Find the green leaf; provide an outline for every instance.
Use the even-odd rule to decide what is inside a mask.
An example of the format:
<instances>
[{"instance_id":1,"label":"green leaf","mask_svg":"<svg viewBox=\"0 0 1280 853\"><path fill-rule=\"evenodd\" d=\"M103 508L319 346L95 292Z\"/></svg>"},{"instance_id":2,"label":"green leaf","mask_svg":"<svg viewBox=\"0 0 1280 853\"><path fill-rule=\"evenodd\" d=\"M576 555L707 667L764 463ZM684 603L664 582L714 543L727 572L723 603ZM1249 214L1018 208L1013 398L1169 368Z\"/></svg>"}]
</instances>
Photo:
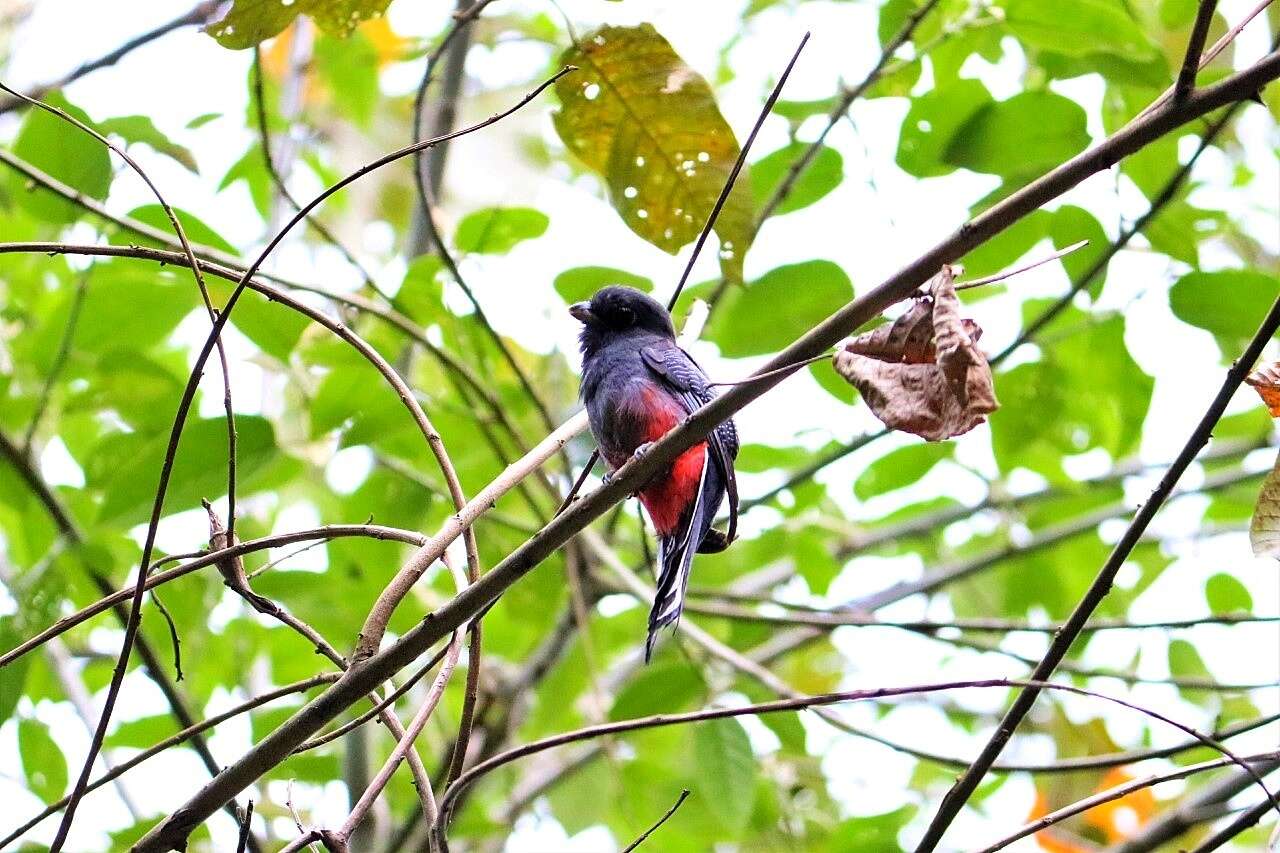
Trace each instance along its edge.
<instances>
[{"instance_id":1,"label":"green leaf","mask_svg":"<svg viewBox=\"0 0 1280 853\"><path fill-rule=\"evenodd\" d=\"M636 718L661 713L670 713L694 707L706 692L707 687L700 672L695 668L688 666L684 660L670 662L658 662L650 665L629 681L617 696L609 712L609 720L614 721Z\"/></svg>"},{"instance_id":2,"label":"green leaf","mask_svg":"<svg viewBox=\"0 0 1280 853\"><path fill-rule=\"evenodd\" d=\"M812 100L780 100L775 103L773 112L787 119L793 123L798 124L810 117L829 114L838 106L839 99L835 96Z\"/></svg>"},{"instance_id":3,"label":"green leaf","mask_svg":"<svg viewBox=\"0 0 1280 853\"><path fill-rule=\"evenodd\" d=\"M256 210L264 219L268 216L274 192L274 186L260 144L256 141L251 143L244 155L231 165L216 189L220 192L242 181Z\"/></svg>"},{"instance_id":4,"label":"green leaf","mask_svg":"<svg viewBox=\"0 0 1280 853\"><path fill-rule=\"evenodd\" d=\"M221 117L222 113L212 112L208 112L200 115L192 119L185 125L186 129L197 129Z\"/></svg>"},{"instance_id":5,"label":"green leaf","mask_svg":"<svg viewBox=\"0 0 1280 853\"><path fill-rule=\"evenodd\" d=\"M1090 241L1087 245L1062 258L1061 262L1073 284L1080 281L1086 273L1094 267L1109 249L1110 242L1097 219L1085 209L1071 205L1065 205L1053 212L1050 222L1050 233L1055 249L1061 249L1083 240ZM1086 291L1095 297L1101 292L1106 279L1105 266Z\"/></svg>"},{"instance_id":6,"label":"green leaf","mask_svg":"<svg viewBox=\"0 0 1280 853\"><path fill-rule=\"evenodd\" d=\"M1169 671L1171 675L1178 678L1212 680L1212 675L1196 647L1189 641L1182 639L1174 639L1169 642L1167 653ZM1199 689L1182 689L1181 691L1189 701L1204 705L1214 703L1214 697L1210 691Z\"/></svg>"},{"instance_id":7,"label":"green leaf","mask_svg":"<svg viewBox=\"0 0 1280 853\"><path fill-rule=\"evenodd\" d=\"M595 292L609 285L625 285L649 293L653 288L653 282L648 278L615 268L600 266L585 266L568 269L557 275L554 281L554 288L567 305L590 299Z\"/></svg>"},{"instance_id":8,"label":"green leaf","mask_svg":"<svg viewBox=\"0 0 1280 853\"><path fill-rule=\"evenodd\" d=\"M1003 406L991 419L993 451L1003 472L1022 466L1056 480L1063 480L1062 457L1102 447L1115 459L1136 450L1155 383L1135 362L1125 346L1125 318L1115 314L1091 316L1073 307L1059 314L1055 328L1073 330L1050 344L1042 343L1041 360L1020 365L996 375L996 393ZM1024 324L1043 312L1049 300L1028 300L1024 305Z\"/></svg>"},{"instance_id":9,"label":"green leaf","mask_svg":"<svg viewBox=\"0 0 1280 853\"><path fill-rule=\"evenodd\" d=\"M5 722L12 714L23 694L27 671L32 656L28 655L0 668L0 723ZM0 617L0 651L9 651L26 639L26 635L19 630L19 626L14 616Z\"/></svg>"},{"instance_id":10,"label":"green leaf","mask_svg":"<svg viewBox=\"0 0 1280 853\"><path fill-rule=\"evenodd\" d=\"M1195 16L1198 6L1197 0L1160 0L1158 13L1161 24L1167 29L1174 30L1191 24Z\"/></svg>"},{"instance_id":11,"label":"green leaf","mask_svg":"<svg viewBox=\"0 0 1280 853\"><path fill-rule=\"evenodd\" d=\"M400 288L395 294L394 301L399 310L421 325L426 326L440 319L444 312L443 297L443 286L440 276L444 264L437 255L420 255L412 259L406 272Z\"/></svg>"},{"instance_id":12,"label":"green leaf","mask_svg":"<svg viewBox=\"0 0 1280 853\"><path fill-rule=\"evenodd\" d=\"M109 150L101 143L64 120L37 108L29 108L12 148L15 155L65 184L94 199L105 200L112 178ZM82 209L74 203L28 183L24 176L12 172L9 179L11 190L20 207L40 219L59 225L71 223L82 215ZM92 127L94 123L85 112L74 106L59 94L54 93L45 100Z\"/></svg>"},{"instance_id":13,"label":"green leaf","mask_svg":"<svg viewBox=\"0 0 1280 853\"><path fill-rule=\"evenodd\" d=\"M1205 587L1205 597L1213 614L1246 613L1253 611L1253 601L1250 593L1243 583L1234 577L1224 573L1217 573L1208 578Z\"/></svg>"},{"instance_id":14,"label":"green leaf","mask_svg":"<svg viewBox=\"0 0 1280 853\"><path fill-rule=\"evenodd\" d=\"M719 346L723 355L732 358L776 352L829 316L853 298L853 287L847 275L834 262L818 260L779 267L741 288L733 288L725 293L705 335Z\"/></svg>"},{"instance_id":15,"label":"green leaf","mask_svg":"<svg viewBox=\"0 0 1280 853\"><path fill-rule=\"evenodd\" d=\"M1001 102L990 104L973 115L956 133L946 148L945 161L975 171L1007 177L1018 177L1037 174L1066 160L1083 150L1089 143L1085 112L1075 101L1048 91L1026 91Z\"/></svg>"},{"instance_id":16,"label":"green leaf","mask_svg":"<svg viewBox=\"0 0 1280 853\"><path fill-rule=\"evenodd\" d=\"M230 323L267 354L281 361L286 361L311 321L294 310L275 304L256 292L246 291L237 302L231 314ZM215 305L225 305L234 288L234 283L219 279L208 278L207 285Z\"/></svg>"},{"instance_id":17,"label":"green leaf","mask_svg":"<svg viewBox=\"0 0 1280 853\"><path fill-rule=\"evenodd\" d=\"M217 22L207 27L206 31L225 47L232 49L246 49L280 33L300 14L307 14L325 32L341 37L349 35L359 23L384 13L391 0L294 0L288 4L276 0L236 0L229 11Z\"/></svg>"},{"instance_id":18,"label":"green leaf","mask_svg":"<svg viewBox=\"0 0 1280 853\"><path fill-rule=\"evenodd\" d=\"M537 209L521 207L503 208L496 207L473 212L465 217L460 223L455 234L455 246L461 251L469 253L492 254L505 254L522 241L538 237L545 233L549 223L548 217Z\"/></svg>"},{"instance_id":19,"label":"green leaf","mask_svg":"<svg viewBox=\"0 0 1280 853\"><path fill-rule=\"evenodd\" d=\"M785 199L775 209L772 215L783 215L816 203L837 187L843 179L843 158L837 150L824 145L794 183ZM751 166L751 184L757 208L762 208L773 196L788 175L791 167L809 147L807 143L795 142L770 154Z\"/></svg>"},{"instance_id":20,"label":"green leaf","mask_svg":"<svg viewBox=\"0 0 1280 853\"><path fill-rule=\"evenodd\" d=\"M237 249L216 231L193 214L178 208L172 208L189 241L195 246L204 246L234 255L239 255ZM163 208L158 203L139 206L130 211L127 216L149 225L171 235L176 239L176 232ZM142 245L153 245L159 248L170 248L167 244L149 240L145 237L129 232L118 232L112 235L112 243L119 245L137 244Z\"/></svg>"},{"instance_id":21,"label":"green leaf","mask_svg":"<svg viewBox=\"0 0 1280 853\"><path fill-rule=\"evenodd\" d=\"M315 68L332 93L336 112L363 129L368 129L381 98L378 82L379 65L377 48L363 33L356 31L345 37L320 36L315 45Z\"/></svg>"},{"instance_id":22,"label":"green leaf","mask_svg":"<svg viewBox=\"0 0 1280 853\"><path fill-rule=\"evenodd\" d=\"M68 775L65 757L45 724L34 719L21 719L18 724L18 743L23 769L27 779L29 789L47 804L55 802L63 796L67 788Z\"/></svg>"},{"instance_id":23,"label":"green leaf","mask_svg":"<svg viewBox=\"0 0 1280 853\"><path fill-rule=\"evenodd\" d=\"M129 433L108 436L96 447L85 465L86 485L102 492L104 497L97 520L103 524L127 525L144 522L150 511L168 438L164 433L148 436ZM202 497L213 499L225 494L227 454L226 422L222 417L190 421L183 432L174 465L165 505L167 512L171 513L196 507ZM238 493L247 495L259 488L268 488L298 468L276 448L273 427L262 417L241 415L236 418L237 435Z\"/></svg>"},{"instance_id":24,"label":"green leaf","mask_svg":"<svg viewBox=\"0 0 1280 853\"><path fill-rule=\"evenodd\" d=\"M751 782L757 774L757 767L747 734L739 722L731 717L698 723L694 729L694 747L693 766L697 768L694 778L695 794L706 802L715 804L714 813L727 831L736 833L744 829L755 799L755 787Z\"/></svg>"},{"instance_id":25,"label":"green leaf","mask_svg":"<svg viewBox=\"0 0 1280 853\"><path fill-rule=\"evenodd\" d=\"M171 714L158 714L128 721L118 724L113 732L106 737L103 745L107 748L117 748L146 749L176 733L179 729Z\"/></svg>"},{"instance_id":26,"label":"green leaf","mask_svg":"<svg viewBox=\"0 0 1280 853\"><path fill-rule=\"evenodd\" d=\"M1172 311L1180 320L1213 333L1217 338L1225 356L1231 358L1238 356L1255 332L1280 292L1280 280L1255 270L1223 270L1212 272L1193 272L1182 277L1171 287L1169 299Z\"/></svg>"},{"instance_id":27,"label":"green leaf","mask_svg":"<svg viewBox=\"0 0 1280 853\"><path fill-rule=\"evenodd\" d=\"M1005 4L1005 19L1010 30L1026 46L1078 56L1101 52L1141 60L1157 57L1158 48L1144 33L1141 27L1127 12L1120 0L1008 0Z\"/></svg>"},{"instance_id":28,"label":"green leaf","mask_svg":"<svg viewBox=\"0 0 1280 853\"><path fill-rule=\"evenodd\" d=\"M864 501L876 496L914 483L921 479L939 462L953 457L954 445L950 442L913 444L893 450L871 463L858 477L854 484L854 493L857 498Z\"/></svg>"},{"instance_id":29,"label":"green leaf","mask_svg":"<svg viewBox=\"0 0 1280 853\"><path fill-rule=\"evenodd\" d=\"M897 839L902 828L916 812L916 806L908 805L894 811L878 815L859 817L844 820L836 826L825 848L826 853L896 853L903 849Z\"/></svg>"},{"instance_id":30,"label":"green leaf","mask_svg":"<svg viewBox=\"0 0 1280 853\"><path fill-rule=\"evenodd\" d=\"M150 117L143 115L134 115L108 119L98 123L98 129L105 135L116 135L130 145L143 144L172 159L193 173L197 173L198 169L194 156L189 149L172 141L154 125Z\"/></svg>"},{"instance_id":31,"label":"green leaf","mask_svg":"<svg viewBox=\"0 0 1280 853\"><path fill-rule=\"evenodd\" d=\"M902 123L895 161L903 170L916 177L931 177L947 174L953 171L953 165L944 157L955 136L968 121L994 102L986 88L976 80L961 79L945 87L933 89L912 100L912 105Z\"/></svg>"},{"instance_id":32,"label":"green leaf","mask_svg":"<svg viewBox=\"0 0 1280 853\"><path fill-rule=\"evenodd\" d=\"M666 252L674 253L698 236L723 188L740 150L706 80L685 63L650 24L633 27L604 27L587 35L562 55L561 62L581 69L560 79L555 87L563 108L552 116L558 133L570 151L605 179L611 202L633 232ZM716 222L723 276L732 281L741 281L743 257L753 236L753 215L749 186L738 180Z\"/></svg>"}]
</instances>

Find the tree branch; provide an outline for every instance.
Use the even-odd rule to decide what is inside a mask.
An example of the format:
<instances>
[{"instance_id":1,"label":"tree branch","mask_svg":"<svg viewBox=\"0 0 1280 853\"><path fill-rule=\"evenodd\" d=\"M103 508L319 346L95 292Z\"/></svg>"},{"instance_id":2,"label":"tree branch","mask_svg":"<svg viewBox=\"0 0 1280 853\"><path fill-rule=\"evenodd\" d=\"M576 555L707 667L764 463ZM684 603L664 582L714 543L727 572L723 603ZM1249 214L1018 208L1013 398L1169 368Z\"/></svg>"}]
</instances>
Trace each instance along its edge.
<instances>
[{"instance_id":1,"label":"tree branch","mask_svg":"<svg viewBox=\"0 0 1280 853\"><path fill-rule=\"evenodd\" d=\"M671 818L689 796L691 792L687 789L683 789L675 802L659 820L643 833L634 841L621 851L624 853L630 853L635 850L641 845L659 828L668 820Z\"/></svg>"}]
</instances>

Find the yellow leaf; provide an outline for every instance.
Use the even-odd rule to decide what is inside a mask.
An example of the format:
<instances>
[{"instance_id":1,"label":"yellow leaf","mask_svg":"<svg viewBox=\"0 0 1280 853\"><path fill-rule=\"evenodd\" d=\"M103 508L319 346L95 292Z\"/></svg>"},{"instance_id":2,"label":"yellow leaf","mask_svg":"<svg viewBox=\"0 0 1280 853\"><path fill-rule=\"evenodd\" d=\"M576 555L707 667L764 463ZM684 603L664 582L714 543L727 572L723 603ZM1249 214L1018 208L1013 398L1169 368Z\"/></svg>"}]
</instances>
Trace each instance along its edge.
<instances>
[{"instance_id":1,"label":"yellow leaf","mask_svg":"<svg viewBox=\"0 0 1280 853\"><path fill-rule=\"evenodd\" d=\"M400 60L406 53L409 40L401 36L392 29L387 17L383 16L366 22L359 27L360 31L370 42L374 46L377 56L377 64L380 68L392 62Z\"/></svg>"},{"instance_id":2,"label":"yellow leaf","mask_svg":"<svg viewBox=\"0 0 1280 853\"><path fill-rule=\"evenodd\" d=\"M605 179L611 203L634 233L671 254L695 239L707 220L740 151L737 140L719 110L709 83L679 57L668 42L647 23L636 27L604 27L588 35L562 55L562 62L580 67L578 72L561 78L555 86L563 108L553 116L556 129L569 150ZM744 180L737 182L714 227L721 242L721 271L728 280L741 281L743 258L753 232L752 198Z\"/></svg>"}]
</instances>

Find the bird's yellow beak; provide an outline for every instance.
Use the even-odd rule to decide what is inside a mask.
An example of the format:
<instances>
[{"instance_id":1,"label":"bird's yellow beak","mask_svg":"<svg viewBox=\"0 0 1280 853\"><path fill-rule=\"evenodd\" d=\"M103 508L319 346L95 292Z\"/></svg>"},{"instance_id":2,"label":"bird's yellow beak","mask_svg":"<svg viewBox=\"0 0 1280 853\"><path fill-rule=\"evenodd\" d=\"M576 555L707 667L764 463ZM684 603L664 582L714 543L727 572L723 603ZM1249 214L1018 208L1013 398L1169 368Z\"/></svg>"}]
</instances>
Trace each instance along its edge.
<instances>
[{"instance_id":1,"label":"bird's yellow beak","mask_svg":"<svg viewBox=\"0 0 1280 853\"><path fill-rule=\"evenodd\" d=\"M590 309L590 303L585 301L572 304L568 309L569 313L576 319L585 324L591 324L597 319Z\"/></svg>"}]
</instances>

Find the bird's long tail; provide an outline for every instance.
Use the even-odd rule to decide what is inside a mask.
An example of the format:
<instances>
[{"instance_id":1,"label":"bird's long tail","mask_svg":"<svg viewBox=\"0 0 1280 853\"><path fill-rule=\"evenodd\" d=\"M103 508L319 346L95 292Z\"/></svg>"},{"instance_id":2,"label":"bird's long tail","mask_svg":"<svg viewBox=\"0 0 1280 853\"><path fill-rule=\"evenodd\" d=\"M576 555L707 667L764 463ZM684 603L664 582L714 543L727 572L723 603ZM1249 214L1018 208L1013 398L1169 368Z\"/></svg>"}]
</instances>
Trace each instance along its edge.
<instances>
[{"instance_id":1,"label":"bird's long tail","mask_svg":"<svg viewBox=\"0 0 1280 853\"><path fill-rule=\"evenodd\" d=\"M715 498L720 494L717 476L710 454L706 454L696 499L682 517L681 522L671 534L660 537L659 560L660 565L654 602L649 616L645 655L646 664L650 660L658 632L661 628L678 623L682 610L693 558L711 527L719 502Z\"/></svg>"}]
</instances>

